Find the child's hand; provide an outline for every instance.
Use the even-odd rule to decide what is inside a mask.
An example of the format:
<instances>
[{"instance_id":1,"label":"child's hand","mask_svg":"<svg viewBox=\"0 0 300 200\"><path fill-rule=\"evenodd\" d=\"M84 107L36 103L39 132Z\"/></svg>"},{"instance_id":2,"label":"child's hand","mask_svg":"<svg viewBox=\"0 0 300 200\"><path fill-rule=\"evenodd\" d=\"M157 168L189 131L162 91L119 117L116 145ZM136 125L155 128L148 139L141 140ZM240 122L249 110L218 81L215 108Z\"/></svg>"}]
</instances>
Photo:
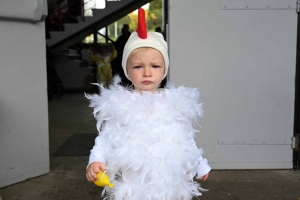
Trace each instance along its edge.
<instances>
[{"instance_id":1,"label":"child's hand","mask_svg":"<svg viewBox=\"0 0 300 200\"><path fill-rule=\"evenodd\" d=\"M88 181L92 182L96 180L97 180L97 174L101 171L99 170L104 171L105 171L105 164L100 162L95 162L91 163L88 167L86 171L86 177Z\"/></svg>"},{"instance_id":2,"label":"child's hand","mask_svg":"<svg viewBox=\"0 0 300 200\"><path fill-rule=\"evenodd\" d=\"M205 175L198 179L201 180L206 181L208 179L209 175L209 173Z\"/></svg>"}]
</instances>

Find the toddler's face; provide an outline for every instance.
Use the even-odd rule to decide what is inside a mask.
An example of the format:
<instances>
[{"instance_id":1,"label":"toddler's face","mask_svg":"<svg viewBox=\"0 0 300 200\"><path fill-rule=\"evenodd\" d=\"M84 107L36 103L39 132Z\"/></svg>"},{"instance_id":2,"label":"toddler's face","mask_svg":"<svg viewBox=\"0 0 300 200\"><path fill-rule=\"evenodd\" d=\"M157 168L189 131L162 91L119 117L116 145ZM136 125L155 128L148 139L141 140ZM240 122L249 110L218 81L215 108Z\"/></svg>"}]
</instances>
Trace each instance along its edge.
<instances>
[{"instance_id":1,"label":"toddler's face","mask_svg":"<svg viewBox=\"0 0 300 200\"><path fill-rule=\"evenodd\" d=\"M164 76L165 68L165 63L162 54L158 50L151 48L141 48L130 56L127 62L127 70L128 76L135 87L136 90L141 91L147 91L156 92Z\"/></svg>"}]
</instances>

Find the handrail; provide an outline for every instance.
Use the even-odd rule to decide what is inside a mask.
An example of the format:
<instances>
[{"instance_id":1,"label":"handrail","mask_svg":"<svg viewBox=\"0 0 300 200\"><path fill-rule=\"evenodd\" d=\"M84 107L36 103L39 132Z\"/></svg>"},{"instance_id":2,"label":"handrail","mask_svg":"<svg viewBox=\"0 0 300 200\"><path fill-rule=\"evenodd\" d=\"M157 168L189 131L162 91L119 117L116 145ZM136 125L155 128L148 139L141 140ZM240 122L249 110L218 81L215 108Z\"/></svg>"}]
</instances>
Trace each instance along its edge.
<instances>
[{"instance_id":1,"label":"handrail","mask_svg":"<svg viewBox=\"0 0 300 200\"><path fill-rule=\"evenodd\" d=\"M101 34L103 33L98 32L96 33L110 41L114 44L115 44L115 41L108 37L108 36Z\"/></svg>"}]
</instances>

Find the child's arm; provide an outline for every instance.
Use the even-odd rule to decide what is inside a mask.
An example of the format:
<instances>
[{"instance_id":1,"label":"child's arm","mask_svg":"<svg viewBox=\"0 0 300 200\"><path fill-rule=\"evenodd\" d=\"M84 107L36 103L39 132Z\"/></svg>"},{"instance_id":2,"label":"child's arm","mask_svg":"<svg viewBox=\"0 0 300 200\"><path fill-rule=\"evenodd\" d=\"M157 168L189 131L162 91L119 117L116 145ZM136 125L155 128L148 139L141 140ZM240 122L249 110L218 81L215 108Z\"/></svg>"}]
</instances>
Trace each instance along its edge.
<instances>
[{"instance_id":1,"label":"child's arm","mask_svg":"<svg viewBox=\"0 0 300 200\"><path fill-rule=\"evenodd\" d=\"M196 140L190 140L192 141L192 145L195 149L195 152L198 152L198 156L199 156L197 160L199 160L198 161L197 177L196 178L200 180L204 180L205 182L209 176L209 172L211 171L211 167L210 167L206 158L203 158L202 153L203 155L203 149L199 148L197 148L195 141Z\"/></svg>"},{"instance_id":2,"label":"child's arm","mask_svg":"<svg viewBox=\"0 0 300 200\"><path fill-rule=\"evenodd\" d=\"M107 155L107 151L106 148L108 144L109 146L109 141L106 135L107 134L101 133L96 137L95 142L95 144L93 148L90 152L89 160L87 168L93 163L96 162L106 163L105 159L105 155Z\"/></svg>"},{"instance_id":3,"label":"child's arm","mask_svg":"<svg viewBox=\"0 0 300 200\"><path fill-rule=\"evenodd\" d=\"M201 156L199 159L199 163L197 173L197 179L201 180L205 180L203 181L207 180L208 176L209 178L209 173L211 169L211 168L208 164L208 163L207 159L206 159Z\"/></svg>"},{"instance_id":4,"label":"child's arm","mask_svg":"<svg viewBox=\"0 0 300 200\"><path fill-rule=\"evenodd\" d=\"M108 142L107 139L104 134L100 134L96 137L95 142L95 144L92 150L91 151L89 158L89 163L86 169L86 176L88 181L93 181L97 180L97 173L99 173L101 169L101 171L105 171L106 162L105 164L105 162L106 148L105 148Z\"/></svg>"},{"instance_id":5,"label":"child's arm","mask_svg":"<svg viewBox=\"0 0 300 200\"><path fill-rule=\"evenodd\" d=\"M104 171L105 171L105 163L99 162L94 162L90 164L86 170L86 177L88 181L92 182L96 180L97 180L97 174L101 171L99 170Z\"/></svg>"}]
</instances>

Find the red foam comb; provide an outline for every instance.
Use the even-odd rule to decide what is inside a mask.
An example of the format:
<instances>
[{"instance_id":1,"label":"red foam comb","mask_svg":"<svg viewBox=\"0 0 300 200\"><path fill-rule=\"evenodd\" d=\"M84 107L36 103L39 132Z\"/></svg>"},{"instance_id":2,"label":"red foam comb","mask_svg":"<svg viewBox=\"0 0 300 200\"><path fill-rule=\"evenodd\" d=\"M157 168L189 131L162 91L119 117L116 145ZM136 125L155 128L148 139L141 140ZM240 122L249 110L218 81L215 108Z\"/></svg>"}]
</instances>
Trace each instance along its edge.
<instances>
[{"instance_id":1,"label":"red foam comb","mask_svg":"<svg viewBox=\"0 0 300 200\"><path fill-rule=\"evenodd\" d=\"M138 26L136 31L138 35L141 39L146 39L147 37L147 30L145 17L145 13L144 9L140 8L138 11Z\"/></svg>"}]
</instances>

